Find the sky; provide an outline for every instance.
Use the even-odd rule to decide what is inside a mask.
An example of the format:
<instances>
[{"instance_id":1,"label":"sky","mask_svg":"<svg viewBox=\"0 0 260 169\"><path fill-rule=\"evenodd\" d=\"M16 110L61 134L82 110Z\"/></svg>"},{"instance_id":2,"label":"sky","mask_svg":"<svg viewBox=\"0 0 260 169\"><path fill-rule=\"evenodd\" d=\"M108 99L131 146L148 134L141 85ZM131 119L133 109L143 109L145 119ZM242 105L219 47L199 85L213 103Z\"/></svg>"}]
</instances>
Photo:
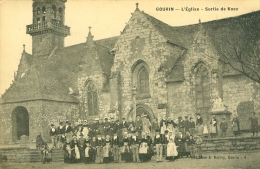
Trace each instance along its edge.
<instances>
[{"instance_id":1,"label":"sky","mask_svg":"<svg viewBox=\"0 0 260 169\"><path fill-rule=\"evenodd\" d=\"M71 35L65 38L65 46L68 46L84 42L88 33L88 26L92 27L91 31L94 36L94 40L96 40L120 35L120 31L122 31L129 20L136 7L136 2L139 2L139 9L172 26L180 26L198 23L199 19L203 22L240 15L255 11L260 10L260 0L194 0L190 1L184 0L149 0L151 1L143 0L68 0L66 4L65 15L65 25L71 27ZM23 49L23 44L25 44L25 51L32 54L32 40L30 35L26 34L26 25L32 24L32 0L0 0L0 94L3 94L10 85L14 77L14 72L17 71ZM157 9L168 7L174 8L174 11L160 11L155 9ZM199 11L181 11L186 8L199 8ZM228 11L229 6L231 8L239 8L235 11ZM227 9L225 11L221 11L222 7ZM206 11L206 7L211 10Z\"/></svg>"}]
</instances>

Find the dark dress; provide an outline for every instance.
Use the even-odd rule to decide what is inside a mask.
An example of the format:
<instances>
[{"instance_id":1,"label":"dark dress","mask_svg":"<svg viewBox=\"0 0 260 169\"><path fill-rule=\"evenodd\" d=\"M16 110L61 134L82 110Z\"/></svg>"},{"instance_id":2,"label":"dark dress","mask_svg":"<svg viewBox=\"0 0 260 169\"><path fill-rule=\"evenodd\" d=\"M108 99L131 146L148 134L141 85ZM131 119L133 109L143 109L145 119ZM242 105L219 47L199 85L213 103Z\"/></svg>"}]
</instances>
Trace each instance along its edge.
<instances>
[{"instance_id":1,"label":"dark dress","mask_svg":"<svg viewBox=\"0 0 260 169\"><path fill-rule=\"evenodd\" d=\"M70 144L71 152L71 161L72 163L76 163L80 162L80 154L79 150L78 141L74 140L72 140Z\"/></svg>"},{"instance_id":2,"label":"dark dress","mask_svg":"<svg viewBox=\"0 0 260 169\"><path fill-rule=\"evenodd\" d=\"M111 149L111 140L105 140L105 146L103 148L103 163L109 163L113 161L113 159Z\"/></svg>"},{"instance_id":3,"label":"dark dress","mask_svg":"<svg viewBox=\"0 0 260 169\"><path fill-rule=\"evenodd\" d=\"M97 142L95 138L95 140L91 139L93 140L90 140L90 146L89 153L90 159L90 163L95 163L96 159L96 148Z\"/></svg>"},{"instance_id":4,"label":"dark dress","mask_svg":"<svg viewBox=\"0 0 260 169\"><path fill-rule=\"evenodd\" d=\"M152 160L151 159L154 154L153 147L153 143L152 145L153 142L151 137L149 136L147 136L148 146L149 147L148 150L148 160Z\"/></svg>"},{"instance_id":5,"label":"dark dress","mask_svg":"<svg viewBox=\"0 0 260 169\"><path fill-rule=\"evenodd\" d=\"M128 138L123 138L121 145L122 145L121 148L122 148L121 153L122 151L121 156L121 160L127 162L132 162L132 156L130 150L130 142Z\"/></svg>"},{"instance_id":6,"label":"dark dress","mask_svg":"<svg viewBox=\"0 0 260 169\"><path fill-rule=\"evenodd\" d=\"M181 157L186 155L185 146L185 138L184 140L183 136L177 136L175 137L176 141L175 139L176 146L178 146L177 149L178 153L178 157Z\"/></svg>"},{"instance_id":7,"label":"dark dress","mask_svg":"<svg viewBox=\"0 0 260 169\"><path fill-rule=\"evenodd\" d=\"M91 152L91 143L90 145L91 141L92 140L85 140L84 153L84 160L85 164L91 163L91 159L94 158L90 155L93 155L89 152Z\"/></svg>"},{"instance_id":8,"label":"dark dress","mask_svg":"<svg viewBox=\"0 0 260 169\"><path fill-rule=\"evenodd\" d=\"M149 140L145 138L141 138L140 142L139 153L139 158L141 162L145 162L149 160L150 160L150 156L148 152L149 148L148 141Z\"/></svg>"},{"instance_id":9,"label":"dark dress","mask_svg":"<svg viewBox=\"0 0 260 169\"><path fill-rule=\"evenodd\" d=\"M65 142L63 146L64 158L64 163L71 163L71 159L70 156L71 158L70 144L70 143Z\"/></svg>"}]
</instances>

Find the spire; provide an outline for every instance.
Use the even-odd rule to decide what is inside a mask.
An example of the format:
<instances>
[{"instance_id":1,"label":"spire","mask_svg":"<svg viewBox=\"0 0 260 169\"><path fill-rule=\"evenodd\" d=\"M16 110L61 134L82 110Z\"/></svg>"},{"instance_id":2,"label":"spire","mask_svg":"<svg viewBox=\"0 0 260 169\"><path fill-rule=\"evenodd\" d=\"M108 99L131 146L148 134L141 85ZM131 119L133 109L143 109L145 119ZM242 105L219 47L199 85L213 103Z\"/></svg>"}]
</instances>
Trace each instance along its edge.
<instances>
[{"instance_id":1,"label":"spire","mask_svg":"<svg viewBox=\"0 0 260 169\"><path fill-rule=\"evenodd\" d=\"M25 44L23 44L23 52L25 52Z\"/></svg>"},{"instance_id":2,"label":"spire","mask_svg":"<svg viewBox=\"0 0 260 169\"><path fill-rule=\"evenodd\" d=\"M136 10L140 10L139 9L138 7L139 3L136 3Z\"/></svg>"},{"instance_id":3,"label":"spire","mask_svg":"<svg viewBox=\"0 0 260 169\"><path fill-rule=\"evenodd\" d=\"M93 44L93 37L95 36L92 36L91 31L91 26L87 27L89 28L89 31L86 43L88 47L89 46L92 46Z\"/></svg>"},{"instance_id":4,"label":"spire","mask_svg":"<svg viewBox=\"0 0 260 169\"><path fill-rule=\"evenodd\" d=\"M199 17L199 23L201 23L201 19Z\"/></svg>"}]
</instances>

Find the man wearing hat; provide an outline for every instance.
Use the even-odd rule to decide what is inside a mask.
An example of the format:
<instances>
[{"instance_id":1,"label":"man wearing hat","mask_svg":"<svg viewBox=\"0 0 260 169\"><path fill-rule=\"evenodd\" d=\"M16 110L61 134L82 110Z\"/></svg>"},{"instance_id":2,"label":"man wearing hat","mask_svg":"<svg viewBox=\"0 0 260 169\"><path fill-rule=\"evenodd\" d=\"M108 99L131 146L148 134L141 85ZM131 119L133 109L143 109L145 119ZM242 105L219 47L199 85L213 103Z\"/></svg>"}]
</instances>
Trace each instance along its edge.
<instances>
[{"instance_id":1,"label":"man wearing hat","mask_svg":"<svg viewBox=\"0 0 260 169\"><path fill-rule=\"evenodd\" d=\"M60 122L58 127L56 128L57 138L57 146L58 148L62 148L62 136L64 133L63 122Z\"/></svg>"},{"instance_id":2,"label":"man wearing hat","mask_svg":"<svg viewBox=\"0 0 260 169\"><path fill-rule=\"evenodd\" d=\"M53 145L53 148L56 147L56 143L57 135L56 130L54 124L51 124L50 135Z\"/></svg>"},{"instance_id":3,"label":"man wearing hat","mask_svg":"<svg viewBox=\"0 0 260 169\"><path fill-rule=\"evenodd\" d=\"M166 126L166 116L163 116L162 120L160 122L160 134L163 134L161 135L165 134L165 130L167 129Z\"/></svg>"},{"instance_id":4,"label":"man wearing hat","mask_svg":"<svg viewBox=\"0 0 260 169\"><path fill-rule=\"evenodd\" d=\"M100 118L98 124L98 131L96 132L99 132L103 137L105 134L104 124L102 118Z\"/></svg>"},{"instance_id":5,"label":"man wearing hat","mask_svg":"<svg viewBox=\"0 0 260 169\"><path fill-rule=\"evenodd\" d=\"M189 132L189 127L190 127L189 123L188 116L185 116L185 120L183 121L184 127L184 134L186 134L186 132Z\"/></svg>"},{"instance_id":6,"label":"man wearing hat","mask_svg":"<svg viewBox=\"0 0 260 169\"><path fill-rule=\"evenodd\" d=\"M228 128L228 125L226 121L225 122L225 118L222 118L222 122L220 124L221 133L221 137L226 137L226 132Z\"/></svg>"},{"instance_id":7,"label":"man wearing hat","mask_svg":"<svg viewBox=\"0 0 260 169\"><path fill-rule=\"evenodd\" d=\"M85 152L84 153L85 145L85 138L83 138L83 134L81 133L79 134L80 138L78 140L79 151L80 153L80 158L81 162L84 162Z\"/></svg>"},{"instance_id":8,"label":"man wearing hat","mask_svg":"<svg viewBox=\"0 0 260 169\"><path fill-rule=\"evenodd\" d=\"M96 163L99 164L103 163L103 156L102 151L103 147L105 144L105 143L101 135L102 134L98 132L97 135L96 152L97 150L96 159Z\"/></svg>"},{"instance_id":9,"label":"man wearing hat","mask_svg":"<svg viewBox=\"0 0 260 169\"><path fill-rule=\"evenodd\" d=\"M178 119L178 127L180 132L183 133L184 133L184 123L181 116L179 116Z\"/></svg>"},{"instance_id":10,"label":"man wearing hat","mask_svg":"<svg viewBox=\"0 0 260 169\"><path fill-rule=\"evenodd\" d=\"M162 155L163 149L162 142L163 144L162 135L161 137L160 132L158 128L155 132L154 143L155 144L153 144L156 148L157 162L162 162Z\"/></svg>"},{"instance_id":11,"label":"man wearing hat","mask_svg":"<svg viewBox=\"0 0 260 169\"><path fill-rule=\"evenodd\" d=\"M135 125L132 118L129 118L128 125L128 132L132 133L133 130L134 132L135 126Z\"/></svg>"},{"instance_id":12,"label":"man wearing hat","mask_svg":"<svg viewBox=\"0 0 260 169\"><path fill-rule=\"evenodd\" d=\"M258 118L254 115L257 113L253 112L252 111L252 115L249 119L251 122L251 130L253 135L251 136L257 136L258 134L258 126L259 128L258 123Z\"/></svg>"},{"instance_id":13,"label":"man wearing hat","mask_svg":"<svg viewBox=\"0 0 260 169\"><path fill-rule=\"evenodd\" d=\"M115 133L114 132L111 140L112 144L112 151L114 159L115 164L116 163L119 163L120 159L120 145L119 138L116 132Z\"/></svg>"},{"instance_id":14,"label":"man wearing hat","mask_svg":"<svg viewBox=\"0 0 260 169\"><path fill-rule=\"evenodd\" d=\"M92 125L91 130L92 132L92 136L95 136L96 138L99 126L99 118L95 118L95 120L93 124Z\"/></svg>"},{"instance_id":15,"label":"man wearing hat","mask_svg":"<svg viewBox=\"0 0 260 169\"><path fill-rule=\"evenodd\" d=\"M116 131L117 127L117 126L113 117L111 117L110 130L109 132L111 137L112 138L114 134L117 130Z\"/></svg>"},{"instance_id":16,"label":"man wearing hat","mask_svg":"<svg viewBox=\"0 0 260 169\"><path fill-rule=\"evenodd\" d=\"M126 131L127 133L128 124L125 119L125 117L123 117L122 120L120 127L120 129L122 130L122 134L123 136Z\"/></svg>"},{"instance_id":17,"label":"man wearing hat","mask_svg":"<svg viewBox=\"0 0 260 169\"><path fill-rule=\"evenodd\" d=\"M131 142L133 157L133 162L135 163L140 161L139 158L139 132L137 131L132 131L133 135L131 137Z\"/></svg>"},{"instance_id":18,"label":"man wearing hat","mask_svg":"<svg viewBox=\"0 0 260 169\"><path fill-rule=\"evenodd\" d=\"M109 122L107 117L105 118L104 127L104 131L105 135L110 135L110 122Z\"/></svg>"},{"instance_id":19,"label":"man wearing hat","mask_svg":"<svg viewBox=\"0 0 260 169\"><path fill-rule=\"evenodd\" d=\"M190 117L189 126L189 130L191 135L194 135L195 133L195 128L196 124L195 126L195 120L194 122L193 117Z\"/></svg>"}]
</instances>

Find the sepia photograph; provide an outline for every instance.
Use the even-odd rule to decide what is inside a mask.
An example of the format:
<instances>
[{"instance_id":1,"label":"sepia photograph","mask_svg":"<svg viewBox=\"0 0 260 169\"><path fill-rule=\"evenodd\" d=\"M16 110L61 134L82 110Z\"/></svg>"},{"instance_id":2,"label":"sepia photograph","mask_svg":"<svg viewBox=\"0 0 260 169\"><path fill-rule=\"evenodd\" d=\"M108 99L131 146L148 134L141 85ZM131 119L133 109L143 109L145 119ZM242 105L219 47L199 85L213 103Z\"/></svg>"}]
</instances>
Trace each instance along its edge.
<instances>
[{"instance_id":1,"label":"sepia photograph","mask_svg":"<svg viewBox=\"0 0 260 169\"><path fill-rule=\"evenodd\" d=\"M259 119L260 115L260 0L254 0L162 0L18 0L0 0L0 169L81 169L85 168L96 169L113 169L117 168L134 169L138 168L213 169L260 169L260 137L258 133L260 129Z\"/></svg>"}]
</instances>

